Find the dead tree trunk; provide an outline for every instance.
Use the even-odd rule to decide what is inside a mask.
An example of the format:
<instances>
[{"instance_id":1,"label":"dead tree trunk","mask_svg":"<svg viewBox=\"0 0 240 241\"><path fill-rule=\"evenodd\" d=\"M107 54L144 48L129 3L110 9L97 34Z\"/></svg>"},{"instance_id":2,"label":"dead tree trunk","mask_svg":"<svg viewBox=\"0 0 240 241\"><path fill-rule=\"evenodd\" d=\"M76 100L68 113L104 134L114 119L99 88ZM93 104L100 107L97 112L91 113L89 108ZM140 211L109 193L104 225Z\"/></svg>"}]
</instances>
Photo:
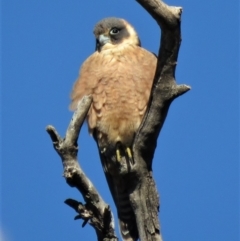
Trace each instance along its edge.
<instances>
[{"instance_id":1,"label":"dead tree trunk","mask_svg":"<svg viewBox=\"0 0 240 241\"><path fill-rule=\"evenodd\" d=\"M159 197L152 173L152 162L157 142L157 138L164 123L170 104L174 99L188 91L190 87L186 85L177 85L175 79L175 70L177 62L178 53L181 41L180 23L180 19L182 11L182 7L171 7L158 0L137 0L137 2L143 6L156 21L161 29L161 36L157 67L147 111L135 137L132 148L134 163L128 172L119 171L118 175L122 181L127 183L130 202L134 212L140 239L142 241L158 241L162 240L158 216L159 206ZM91 97L84 97L80 103L68 128L65 139L60 137L54 127L48 125L47 130L52 140L55 149L61 157L64 169L64 175L69 185L75 187L81 192L86 203L85 205L72 199L65 200L67 204L76 210L78 214L75 219L80 218L84 219L83 227L88 222L93 226L96 232L98 240L111 241L118 240L115 234L112 214L109 207L103 200L91 182L81 169L77 161L77 154L78 150L77 141L81 127L92 101Z\"/></svg>"},{"instance_id":2,"label":"dead tree trunk","mask_svg":"<svg viewBox=\"0 0 240 241\"><path fill-rule=\"evenodd\" d=\"M191 87L184 85L177 85L175 79L175 71L178 53L181 41L180 20L182 9L181 7L171 7L158 0L137 0L151 15L157 22L161 29L161 34L160 47L158 55L158 62L150 99L148 109L134 140L133 147L134 159L136 164L132 171L133 175L136 179L135 183L131 182L133 191L130 197L135 212L140 240L149 241L162 240L158 218L159 198L155 183L152 174L152 161L157 143L157 139L166 117L170 104L174 99L188 91Z\"/></svg>"}]
</instances>

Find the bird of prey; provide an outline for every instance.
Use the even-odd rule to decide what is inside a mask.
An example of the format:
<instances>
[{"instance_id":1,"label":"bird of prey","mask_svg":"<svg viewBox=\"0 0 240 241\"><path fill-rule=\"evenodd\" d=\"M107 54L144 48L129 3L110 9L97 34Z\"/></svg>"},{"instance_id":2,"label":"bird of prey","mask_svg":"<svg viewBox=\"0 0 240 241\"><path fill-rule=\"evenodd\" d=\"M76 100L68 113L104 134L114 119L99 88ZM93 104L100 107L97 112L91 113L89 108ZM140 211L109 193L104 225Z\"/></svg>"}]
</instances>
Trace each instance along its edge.
<instances>
[{"instance_id":1,"label":"bird of prey","mask_svg":"<svg viewBox=\"0 0 240 241\"><path fill-rule=\"evenodd\" d=\"M106 18L97 23L94 29L94 33L96 40L96 50L83 64L80 70L79 76L74 85L71 96L71 110L76 109L78 103L84 95L92 95L93 101L87 116L89 131L97 141L102 163L111 193L117 208L120 228L122 236L124 241L134 241L138 239L138 233L133 211L129 202L129 197L126 183L119 179L116 170L116 163L127 162L134 162L131 148L135 134L145 113L148 103L151 89L156 69L157 59L155 55L141 47L139 38L135 30L126 20L117 18Z\"/></svg>"}]
</instances>

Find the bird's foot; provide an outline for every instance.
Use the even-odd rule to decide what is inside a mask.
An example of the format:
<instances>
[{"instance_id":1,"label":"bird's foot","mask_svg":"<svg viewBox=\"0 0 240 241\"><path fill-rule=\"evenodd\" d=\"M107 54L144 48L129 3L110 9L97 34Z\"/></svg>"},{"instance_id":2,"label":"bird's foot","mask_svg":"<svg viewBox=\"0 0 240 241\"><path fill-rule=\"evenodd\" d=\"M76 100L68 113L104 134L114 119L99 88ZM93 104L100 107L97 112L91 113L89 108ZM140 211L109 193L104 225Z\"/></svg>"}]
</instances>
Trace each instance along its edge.
<instances>
[{"instance_id":1,"label":"bird's foot","mask_svg":"<svg viewBox=\"0 0 240 241\"><path fill-rule=\"evenodd\" d=\"M134 162L133 154L131 148L124 145L120 142L117 142L116 145L116 159L118 164L120 165L121 169L122 170L126 170L124 171L130 172L132 168L135 163Z\"/></svg>"},{"instance_id":2,"label":"bird's foot","mask_svg":"<svg viewBox=\"0 0 240 241\"><path fill-rule=\"evenodd\" d=\"M117 144L116 151L116 158L119 163L123 162L124 161L129 163L129 165L134 165L134 161L131 149L130 148L130 147L123 148L122 146L118 145Z\"/></svg>"},{"instance_id":3,"label":"bird's foot","mask_svg":"<svg viewBox=\"0 0 240 241\"><path fill-rule=\"evenodd\" d=\"M125 149L125 153L126 151L128 161L133 165L134 165L134 161L131 149L128 147Z\"/></svg>"},{"instance_id":4,"label":"bird's foot","mask_svg":"<svg viewBox=\"0 0 240 241\"><path fill-rule=\"evenodd\" d=\"M116 151L116 157L118 162L121 162L122 158L120 151L121 150L117 148Z\"/></svg>"}]
</instances>

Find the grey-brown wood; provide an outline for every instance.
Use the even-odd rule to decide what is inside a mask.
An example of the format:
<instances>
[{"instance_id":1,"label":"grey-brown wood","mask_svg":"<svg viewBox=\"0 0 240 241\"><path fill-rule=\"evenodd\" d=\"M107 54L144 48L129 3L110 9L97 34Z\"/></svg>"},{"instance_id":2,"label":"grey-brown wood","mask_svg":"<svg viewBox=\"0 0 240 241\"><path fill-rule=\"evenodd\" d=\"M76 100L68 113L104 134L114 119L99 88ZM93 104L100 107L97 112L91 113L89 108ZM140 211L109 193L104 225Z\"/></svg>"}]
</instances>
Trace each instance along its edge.
<instances>
[{"instance_id":1,"label":"grey-brown wood","mask_svg":"<svg viewBox=\"0 0 240 241\"><path fill-rule=\"evenodd\" d=\"M128 175L122 178L128 180L129 196L132 207L134 211L139 234L140 241L153 241L162 240L159 220L158 216L159 206L159 197L152 173L152 162L159 134L166 118L169 107L172 101L179 96L191 89L186 85L177 85L175 79L175 70L177 62L178 53L181 41L180 18L181 18L182 8L178 7L170 7L161 1L155 0L137 0L151 15L157 22L161 29L161 34L160 47L158 55L158 62L150 99L148 108L144 118L135 137L132 148L134 158L134 162Z\"/></svg>"},{"instance_id":2,"label":"grey-brown wood","mask_svg":"<svg viewBox=\"0 0 240 241\"><path fill-rule=\"evenodd\" d=\"M52 140L54 148L57 152L61 158L64 170L63 176L65 177L66 181L70 186L78 189L82 195L86 204L76 201L72 199L68 199L64 202L74 209L78 214L74 219L78 219L80 218L84 220L83 227L88 222L95 230L99 241L116 241L118 240L115 234L114 227L114 220L109 205L106 204L92 183L87 177L81 168L79 164L77 159L78 147L77 142L80 131L82 125L92 102L92 96L85 96L80 102L67 130L65 138L61 138L53 126L47 126L47 130Z\"/></svg>"}]
</instances>

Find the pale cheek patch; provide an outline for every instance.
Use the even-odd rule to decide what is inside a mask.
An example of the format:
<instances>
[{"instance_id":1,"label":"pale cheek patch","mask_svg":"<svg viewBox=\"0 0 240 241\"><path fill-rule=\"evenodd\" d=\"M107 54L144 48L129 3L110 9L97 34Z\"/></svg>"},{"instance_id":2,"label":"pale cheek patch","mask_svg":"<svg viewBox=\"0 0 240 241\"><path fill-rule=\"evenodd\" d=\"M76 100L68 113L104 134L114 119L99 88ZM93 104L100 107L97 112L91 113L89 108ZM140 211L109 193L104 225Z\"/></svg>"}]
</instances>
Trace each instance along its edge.
<instances>
[{"instance_id":1,"label":"pale cheek patch","mask_svg":"<svg viewBox=\"0 0 240 241\"><path fill-rule=\"evenodd\" d=\"M139 45L139 39L137 34L135 30L131 25L126 22L125 21L127 31L128 31L130 36L126 39L123 40L124 43L126 43L134 45Z\"/></svg>"}]
</instances>

